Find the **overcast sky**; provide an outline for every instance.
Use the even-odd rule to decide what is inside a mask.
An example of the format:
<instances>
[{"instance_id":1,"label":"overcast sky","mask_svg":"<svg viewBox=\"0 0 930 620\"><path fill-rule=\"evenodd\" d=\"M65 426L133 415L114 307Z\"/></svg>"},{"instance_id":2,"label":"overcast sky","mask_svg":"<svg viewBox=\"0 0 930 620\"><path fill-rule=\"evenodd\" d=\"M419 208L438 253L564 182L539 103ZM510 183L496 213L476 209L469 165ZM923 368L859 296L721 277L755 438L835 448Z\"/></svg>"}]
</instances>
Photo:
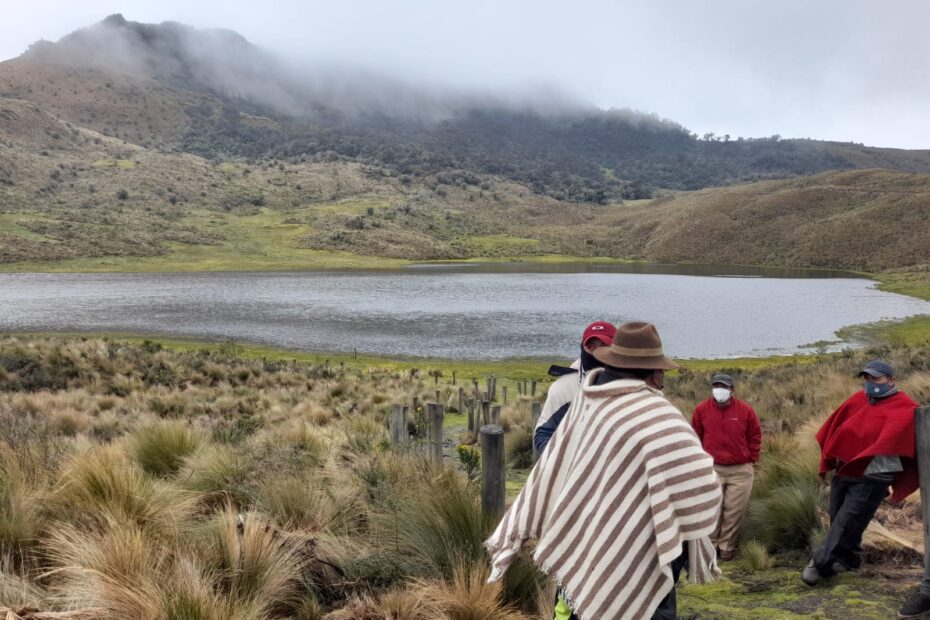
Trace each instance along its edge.
<instances>
[{"instance_id":1,"label":"overcast sky","mask_svg":"<svg viewBox=\"0 0 930 620\"><path fill-rule=\"evenodd\" d=\"M53 40L117 11L135 22L179 21L201 28L218 27L236 30L253 42L280 53L302 58L349 62L411 80L437 82L479 90L510 91L557 89L601 107L632 108L675 120L695 132L751 136L809 137L908 148L930 148L930 0L642 0L636 2L613 0L266 0L257 3L240 0L3 0L3 18L0 22L0 59L14 57L39 38Z\"/></svg>"}]
</instances>

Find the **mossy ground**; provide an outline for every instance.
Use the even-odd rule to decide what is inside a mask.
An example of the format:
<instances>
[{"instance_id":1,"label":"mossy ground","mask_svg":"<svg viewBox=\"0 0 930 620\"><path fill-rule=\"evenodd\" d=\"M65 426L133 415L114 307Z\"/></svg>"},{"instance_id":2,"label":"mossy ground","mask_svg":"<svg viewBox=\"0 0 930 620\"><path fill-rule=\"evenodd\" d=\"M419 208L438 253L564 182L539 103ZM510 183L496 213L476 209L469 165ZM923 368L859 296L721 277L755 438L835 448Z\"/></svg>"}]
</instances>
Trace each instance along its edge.
<instances>
[{"instance_id":1,"label":"mossy ground","mask_svg":"<svg viewBox=\"0 0 930 620\"><path fill-rule=\"evenodd\" d=\"M898 609L919 580L920 571L919 567L886 569L865 566L859 574L843 574L812 588L800 581L800 570L808 559L797 552L775 556L776 564L772 569L754 572L739 561L723 563L724 578L714 583L705 585L688 584L683 577L678 587L679 617L689 620L775 620L801 618L820 619L864 620L894 618Z\"/></svg>"}]
</instances>

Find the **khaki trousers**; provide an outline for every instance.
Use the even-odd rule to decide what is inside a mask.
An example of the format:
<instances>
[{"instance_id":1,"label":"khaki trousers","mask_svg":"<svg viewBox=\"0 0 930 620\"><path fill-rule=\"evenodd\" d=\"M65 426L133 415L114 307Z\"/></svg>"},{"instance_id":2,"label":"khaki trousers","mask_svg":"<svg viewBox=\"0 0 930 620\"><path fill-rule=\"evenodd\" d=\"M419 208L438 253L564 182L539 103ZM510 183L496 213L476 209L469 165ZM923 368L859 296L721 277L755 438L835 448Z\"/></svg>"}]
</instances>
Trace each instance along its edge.
<instances>
[{"instance_id":1,"label":"khaki trousers","mask_svg":"<svg viewBox=\"0 0 930 620\"><path fill-rule=\"evenodd\" d=\"M753 484L754 471L752 462L738 465L715 465L714 468L720 480L722 489L722 505L717 527L710 540L721 551L734 551L742 520L749 503Z\"/></svg>"}]
</instances>

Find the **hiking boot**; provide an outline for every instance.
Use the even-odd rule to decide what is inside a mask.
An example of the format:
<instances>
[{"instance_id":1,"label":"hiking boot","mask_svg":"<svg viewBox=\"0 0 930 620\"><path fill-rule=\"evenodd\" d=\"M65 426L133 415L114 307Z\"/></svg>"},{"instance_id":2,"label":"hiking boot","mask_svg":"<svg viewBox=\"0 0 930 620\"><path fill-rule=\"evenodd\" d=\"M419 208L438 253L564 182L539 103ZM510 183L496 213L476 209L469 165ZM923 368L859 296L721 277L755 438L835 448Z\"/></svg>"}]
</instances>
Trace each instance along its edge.
<instances>
[{"instance_id":1,"label":"hiking boot","mask_svg":"<svg viewBox=\"0 0 930 620\"><path fill-rule=\"evenodd\" d=\"M730 549L722 550L719 552L719 556L722 561L732 561L735 555L735 551Z\"/></svg>"},{"instance_id":2,"label":"hiking boot","mask_svg":"<svg viewBox=\"0 0 930 620\"><path fill-rule=\"evenodd\" d=\"M831 565L831 569L834 574L838 574L850 571L851 569L844 564L838 561L836 561Z\"/></svg>"},{"instance_id":3,"label":"hiking boot","mask_svg":"<svg viewBox=\"0 0 930 620\"><path fill-rule=\"evenodd\" d=\"M930 617L930 595L924 594L918 590L911 595L899 611L897 617L901 619L907 619L926 618Z\"/></svg>"},{"instance_id":4,"label":"hiking boot","mask_svg":"<svg viewBox=\"0 0 930 620\"><path fill-rule=\"evenodd\" d=\"M802 570L801 577L804 583L810 586L816 585L821 580L821 574L814 564L812 559L809 564Z\"/></svg>"}]
</instances>

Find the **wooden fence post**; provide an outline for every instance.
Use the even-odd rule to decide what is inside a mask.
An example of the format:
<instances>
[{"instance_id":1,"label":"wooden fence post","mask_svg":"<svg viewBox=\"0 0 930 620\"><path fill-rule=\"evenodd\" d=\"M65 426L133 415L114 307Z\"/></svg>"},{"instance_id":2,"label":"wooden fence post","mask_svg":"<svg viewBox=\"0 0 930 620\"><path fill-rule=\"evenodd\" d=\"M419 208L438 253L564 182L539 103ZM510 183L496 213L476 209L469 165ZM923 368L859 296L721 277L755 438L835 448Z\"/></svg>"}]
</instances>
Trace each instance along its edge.
<instances>
[{"instance_id":1,"label":"wooden fence post","mask_svg":"<svg viewBox=\"0 0 930 620\"><path fill-rule=\"evenodd\" d=\"M915 417L916 445L922 515L923 521L924 551L924 559L925 567L929 564L930 554L930 407L925 406L916 408Z\"/></svg>"},{"instance_id":2,"label":"wooden fence post","mask_svg":"<svg viewBox=\"0 0 930 620\"><path fill-rule=\"evenodd\" d=\"M442 461L443 435L443 423L444 415L443 406L438 403L427 403L428 417L430 424L430 460L435 465L441 465Z\"/></svg>"},{"instance_id":3,"label":"wooden fence post","mask_svg":"<svg viewBox=\"0 0 930 620\"><path fill-rule=\"evenodd\" d=\"M505 406L507 403L507 387L503 386L501 392L502 390L502 401Z\"/></svg>"},{"instance_id":4,"label":"wooden fence post","mask_svg":"<svg viewBox=\"0 0 930 620\"><path fill-rule=\"evenodd\" d=\"M419 397L415 395L412 399L412 409L414 412L418 409L420 408Z\"/></svg>"},{"instance_id":5,"label":"wooden fence post","mask_svg":"<svg viewBox=\"0 0 930 620\"><path fill-rule=\"evenodd\" d=\"M532 452L533 464L537 461L539 456L535 441L535 430L541 414L542 403L537 402L532 402L531 407L532 425L534 438Z\"/></svg>"},{"instance_id":6,"label":"wooden fence post","mask_svg":"<svg viewBox=\"0 0 930 620\"><path fill-rule=\"evenodd\" d=\"M464 388L459 386L458 391L458 414L461 415L465 413L465 403Z\"/></svg>"},{"instance_id":7,"label":"wooden fence post","mask_svg":"<svg viewBox=\"0 0 930 620\"><path fill-rule=\"evenodd\" d=\"M456 372L454 371L452 371L452 385L455 386L456 384Z\"/></svg>"},{"instance_id":8,"label":"wooden fence post","mask_svg":"<svg viewBox=\"0 0 930 620\"><path fill-rule=\"evenodd\" d=\"M501 407L500 405L495 405L490 407L490 423L493 425L500 425Z\"/></svg>"},{"instance_id":9,"label":"wooden fence post","mask_svg":"<svg viewBox=\"0 0 930 620\"><path fill-rule=\"evenodd\" d=\"M442 402L441 394L441 390L437 389L436 391L435 389L435 402L440 403Z\"/></svg>"},{"instance_id":10,"label":"wooden fence post","mask_svg":"<svg viewBox=\"0 0 930 620\"><path fill-rule=\"evenodd\" d=\"M535 396L536 394L536 390L537 382L535 379L531 381L531 396Z\"/></svg>"},{"instance_id":11,"label":"wooden fence post","mask_svg":"<svg viewBox=\"0 0 930 620\"><path fill-rule=\"evenodd\" d=\"M486 399L481 401L481 424L478 426L489 425L490 423L490 401Z\"/></svg>"},{"instance_id":12,"label":"wooden fence post","mask_svg":"<svg viewBox=\"0 0 930 620\"><path fill-rule=\"evenodd\" d=\"M481 499L483 512L496 516L503 514L505 501L504 441L503 429L497 425L485 425L480 428L481 442L481 462L482 468Z\"/></svg>"},{"instance_id":13,"label":"wooden fence post","mask_svg":"<svg viewBox=\"0 0 930 620\"><path fill-rule=\"evenodd\" d=\"M468 432L474 432L476 427L475 414L475 400L470 398L467 402L468 422Z\"/></svg>"},{"instance_id":14,"label":"wooden fence post","mask_svg":"<svg viewBox=\"0 0 930 620\"><path fill-rule=\"evenodd\" d=\"M403 408L401 405L393 405L390 421L390 433L392 445L397 445L404 442L406 435L406 424Z\"/></svg>"}]
</instances>

